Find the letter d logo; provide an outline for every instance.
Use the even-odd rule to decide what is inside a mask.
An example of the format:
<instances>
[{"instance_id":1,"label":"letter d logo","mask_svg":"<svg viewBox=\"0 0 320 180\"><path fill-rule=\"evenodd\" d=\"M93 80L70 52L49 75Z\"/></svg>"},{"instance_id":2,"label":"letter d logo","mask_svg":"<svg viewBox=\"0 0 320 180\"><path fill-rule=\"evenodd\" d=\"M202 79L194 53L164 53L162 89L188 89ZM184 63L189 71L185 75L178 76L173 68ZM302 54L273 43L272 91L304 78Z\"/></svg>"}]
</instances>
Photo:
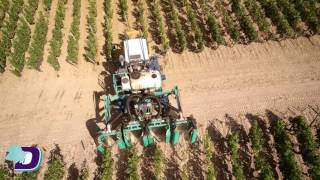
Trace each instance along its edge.
<instances>
[{"instance_id":1,"label":"letter d logo","mask_svg":"<svg viewBox=\"0 0 320 180\"><path fill-rule=\"evenodd\" d=\"M12 161L15 163L14 166L14 170L19 172L34 171L38 169L39 169L40 166L42 161L42 152L40 148L36 147L21 147L18 145L14 145L10 146L8 153L5 158L7 160Z\"/></svg>"}]
</instances>

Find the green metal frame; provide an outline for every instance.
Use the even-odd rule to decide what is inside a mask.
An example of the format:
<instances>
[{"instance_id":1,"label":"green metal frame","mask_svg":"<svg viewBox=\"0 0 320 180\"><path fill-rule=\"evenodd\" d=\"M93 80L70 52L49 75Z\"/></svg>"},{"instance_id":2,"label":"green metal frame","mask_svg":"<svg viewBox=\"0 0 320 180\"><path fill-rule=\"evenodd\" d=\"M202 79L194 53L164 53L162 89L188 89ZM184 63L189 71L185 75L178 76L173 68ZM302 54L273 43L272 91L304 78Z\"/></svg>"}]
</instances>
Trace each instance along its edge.
<instances>
[{"instance_id":1,"label":"green metal frame","mask_svg":"<svg viewBox=\"0 0 320 180\"><path fill-rule=\"evenodd\" d=\"M166 128L166 137L165 139L166 143L172 142L173 145L177 144L179 140L180 135L176 127L182 125L186 125L191 128L190 133L191 138L190 139L190 143L195 143L198 137L198 131L193 125L191 120L187 118L183 119L177 119L174 121L170 122L164 119L151 119L147 126L148 129L151 130L157 128ZM117 140L117 144L119 149L123 149L128 148L132 145L129 137L129 133L143 130L143 128L138 121L133 121L128 123L128 125L121 130L117 131L118 130L114 130L108 131L104 130L99 132L98 141L98 145L97 150L104 154L105 142L109 138L107 137L115 136ZM121 78L127 74L125 73L118 73L113 75L113 85L116 95L108 95L103 98L104 102L105 118L106 124L111 118L110 106L113 101L122 100L131 94L126 93L121 89L121 85L117 84L121 82ZM174 85L174 88L170 91L165 91L159 90L152 94L158 97L164 95L168 95L175 94L179 98L180 96L178 87ZM145 147L154 144L154 138L149 134L143 136L142 141Z\"/></svg>"},{"instance_id":2,"label":"green metal frame","mask_svg":"<svg viewBox=\"0 0 320 180\"><path fill-rule=\"evenodd\" d=\"M143 128L138 121L133 121L128 124L122 131L113 130L109 132L105 131L101 131L99 132L98 141L98 151L102 152L103 154L105 146L105 142L107 138L113 136L117 137L117 144L119 148L119 149L123 149L128 148L132 146L129 136L129 133L137 131L141 131ZM173 145L175 145L179 142L180 135L178 131L175 127L181 125L190 125L191 121L187 119L183 119L175 120L177 121L171 123L166 121L162 119L152 119L150 123L148 125L149 130L151 130L157 128L165 127L166 129L166 133L165 142L168 143L172 142ZM154 142L153 137L150 135L144 135L142 140L145 147L152 145ZM198 137L198 133L197 129L193 129L192 128L190 136L191 134L190 142L191 144L195 143Z\"/></svg>"}]
</instances>

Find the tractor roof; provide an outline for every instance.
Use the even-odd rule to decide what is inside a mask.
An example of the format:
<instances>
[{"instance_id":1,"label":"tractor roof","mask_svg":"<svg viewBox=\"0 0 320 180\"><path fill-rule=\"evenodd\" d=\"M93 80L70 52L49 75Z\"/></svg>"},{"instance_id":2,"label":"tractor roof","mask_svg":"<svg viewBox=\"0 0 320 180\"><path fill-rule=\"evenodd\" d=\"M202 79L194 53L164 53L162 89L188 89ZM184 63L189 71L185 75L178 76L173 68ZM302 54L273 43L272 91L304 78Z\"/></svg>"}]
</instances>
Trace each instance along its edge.
<instances>
[{"instance_id":1,"label":"tractor roof","mask_svg":"<svg viewBox=\"0 0 320 180\"><path fill-rule=\"evenodd\" d=\"M136 38L134 39L125 40L124 43L124 47L125 61L129 63L129 62L137 60L145 60L149 59L147 44L146 40L142 38Z\"/></svg>"}]
</instances>

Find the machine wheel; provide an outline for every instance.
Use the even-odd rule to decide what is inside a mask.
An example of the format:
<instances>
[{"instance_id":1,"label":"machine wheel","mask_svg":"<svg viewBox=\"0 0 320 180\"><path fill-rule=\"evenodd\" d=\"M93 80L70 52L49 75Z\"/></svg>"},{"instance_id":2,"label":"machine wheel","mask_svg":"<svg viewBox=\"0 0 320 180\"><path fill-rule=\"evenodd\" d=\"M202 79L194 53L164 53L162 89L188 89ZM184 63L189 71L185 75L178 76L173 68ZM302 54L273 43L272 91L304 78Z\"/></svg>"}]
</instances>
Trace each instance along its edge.
<instances>
[{"instance_id":1,"label":"machine wheel","mask_svg":"<svg viewBox=\"0 0 320 180\"><path fill-rule=\"evenodd\" d=\"M132 113L132 109L133 109L135 108L131 106L134 106L136 104L140 104L140 103L142 99L142 95L131 95L127 98L126 103L126 110L129 116L129 121L134 120L139 117L135 117L134 116ZM135 112L135 115L137 116L137 112Z\"/></svg>"},{"instance_id":2,"label":"machine wheel","mask_svg":"<svg viewBox=\"0 0 320 180\"><path fill-rule=\"evenodd\" d=\"M156 109L158 113L157 114L155 117L157 118L161 118L160 117L162 113L162 108L161 103L159 98L153 95L149 95L144 97L143 96L142 102L145 102L147 100L151 100L154 107L157 107L157 109Z\"/></svg>"}]
</instances>

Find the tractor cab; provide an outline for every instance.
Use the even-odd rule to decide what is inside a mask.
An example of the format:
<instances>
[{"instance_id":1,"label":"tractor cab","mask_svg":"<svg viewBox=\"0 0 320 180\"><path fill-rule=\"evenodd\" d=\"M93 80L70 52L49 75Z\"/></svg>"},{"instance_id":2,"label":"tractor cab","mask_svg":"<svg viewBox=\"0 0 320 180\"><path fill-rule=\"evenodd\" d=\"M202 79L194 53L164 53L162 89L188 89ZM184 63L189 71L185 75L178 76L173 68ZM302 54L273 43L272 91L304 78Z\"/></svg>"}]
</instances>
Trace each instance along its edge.
<instances>
[{"instance_id":1,"label":"tractor cab","mask_svg":"<svg viewBox=\"0 0 320 180\"><path fill-rule=\"evenodd\" d=\"M162 80L165 80L165 75L161 71L157 56L149 56L147 43L146 39L139 37L131 38L133 33L129 32L126 39L123 44L123 51L124 55L119 56L120 67L118 71L119 74L124 74L117 80L121 81L121 88L123 91L138 92L148 90L153 91L162 90Z\"/></svg>"}]
</instances>

